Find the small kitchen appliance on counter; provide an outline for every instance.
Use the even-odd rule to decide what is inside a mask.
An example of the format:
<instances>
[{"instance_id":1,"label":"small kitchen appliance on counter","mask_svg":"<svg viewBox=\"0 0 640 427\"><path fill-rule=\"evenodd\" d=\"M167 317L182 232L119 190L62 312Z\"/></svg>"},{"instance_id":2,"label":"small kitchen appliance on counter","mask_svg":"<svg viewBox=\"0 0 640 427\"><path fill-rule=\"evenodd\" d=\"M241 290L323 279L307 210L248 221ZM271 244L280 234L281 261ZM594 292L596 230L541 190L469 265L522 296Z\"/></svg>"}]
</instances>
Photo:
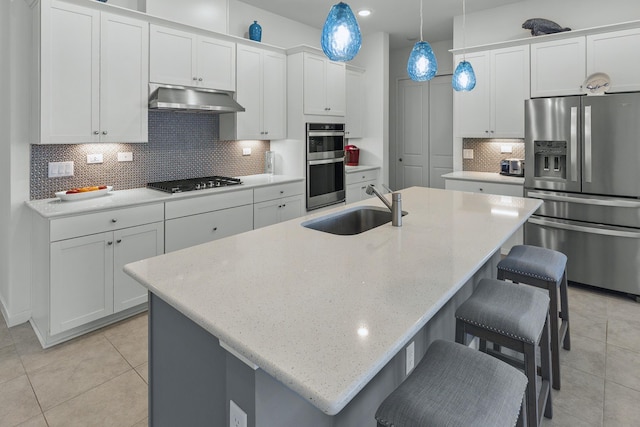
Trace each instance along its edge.
<instances>
[{"instance_id":1,"label":"small kitchen appliance on counter","mask_svg":"<svg viewBox=\"0 0 640 427\"><path fill-rule=\"evenodd\" d=\"M176 193L188 191L201 190L226 186L242 184L242 182L239 178L235 178L220 176L212 176L208 177L194 178L187 179L148 183L146 188L149 188L170 193Z\"/></svg>"},{"instance_id":2,"label":"small kitchen appliance on counter","mask_svg":"<svg viewBox=\"0 0 640 427\"><path fill-rule=\"evenodd\" d=\"M359 162L359 153L360 149L354 145L346 145L344 148L345 150L346 166L358 166Z\"/></svg>"},{"instance_id":3,"label":"small kitchen appliance on counter","mask_svg":"<svg viewBox=\"0 0 640 427\"><path fill-rule=\"evenodd\" d=\"M501 161L500 168L500 174L503 175L524 177L524 159L505 159Z\"/></svg>"}]
</instances>

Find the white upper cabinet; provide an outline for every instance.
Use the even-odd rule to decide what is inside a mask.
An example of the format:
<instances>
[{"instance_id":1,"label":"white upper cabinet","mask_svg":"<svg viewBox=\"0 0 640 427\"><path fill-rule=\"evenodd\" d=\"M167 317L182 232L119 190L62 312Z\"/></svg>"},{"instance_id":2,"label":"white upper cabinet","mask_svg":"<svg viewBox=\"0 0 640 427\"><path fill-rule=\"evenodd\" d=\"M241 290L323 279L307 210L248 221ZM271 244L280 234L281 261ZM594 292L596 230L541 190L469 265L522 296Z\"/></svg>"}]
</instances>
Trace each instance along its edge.
<instances>
[{"instance_id":1,"label":"white upper cabinet","mask_svg":"<svg viewBox=\"0 0 640 427\"><path fill-rule=\"evenodd\" d=\"M239 45L237 55L237 82L236 101L245 108L245 112L236 113L237 127L236 139L256 139L261 140L282 139L286 137L286 58L284 54L251 46Z\"/></svg>"},{"instance_id":2,"label":"white upper cabinet","mask_svg":"<svg viewBox=\"0 0 640 427\"><path fill-rule=\"evenodd\" d=\"M477 81L476 87L471 92L455 92L456 105L457 133L461 137L524 138L524 101L529 98L529 50L527 45L501 49L467 54L465 59L473 65ZM456 56L456 63L462 60L462 56Z\"/></svg>"},{"instance_id":3,"label":"white upper cabinet","mask_svg":"<svg viewBox=\"0 0 640 427\"><path fill-rule=\"evenodd\" d=\"M586 36L587 76L600 72L606 73L611 78L611 85L607 92L640 91L640 74L638 69L640 64L637 58L637 53L640 46L640 29L627 30Z\"/></svg>"},{"instance_id":4,"label":"white upper cabinet","mask_svg":"<svg viewBox=\"0 0 640 427\"><path fill-rule=\"evenodd\" d=\"M150 53L149 78L151 82L155 83L197 87L229 91L236 91L236 44L231 42L202 36L187 32L151 24L150 29Z\"/></svg>"},{"instance_id":5,"label":"white upper cabinet","mask_svg":"<svg viewBox=\"0 0 640 427\"><path fill-rule=\"evenodd\" d=\"M585 36L531 44L531 98L569 95L577 95L582 93L582 85L586 77Z\"/></svg>"},{"instance_id":6,"label":"white upper cabinet","mask_svg":"<svg viewBox=\"0 0 640 427\"><path fill-rule=\"evenodd\" d=\"M321 56L306 52L303 54L304 82L304 114L317 115L340 116L344 116L346 111L346 81L345 64L331 61Z\"/></svg>"},{"instance_id":7,"label":"white upper cabinet","mask_svg":"<svg viewBox=\"0 0 640 427\"><path fill-rule=\"evenodd\" d=\"M348 138L363 138L363 120L364 116L363 111L365 105L364 100L364 90L363 75L360 71L346 70L346 106L345 129L345 136Z\"/></svg>"},{"instance_id":8,"label":"white upper cabinet","mask_svg":"<svg viewBox=\"0 0 640 427\"><path fill-rule=\"evenodd\" d=\"M35 119L40 125L39 134L34 137L35 142L56 144L63 143L126 142L147 142L148 68L148 23L63 2L52 1L50 7L43 5L41 11L39 116Z\"/></svg>"}]
</instances>

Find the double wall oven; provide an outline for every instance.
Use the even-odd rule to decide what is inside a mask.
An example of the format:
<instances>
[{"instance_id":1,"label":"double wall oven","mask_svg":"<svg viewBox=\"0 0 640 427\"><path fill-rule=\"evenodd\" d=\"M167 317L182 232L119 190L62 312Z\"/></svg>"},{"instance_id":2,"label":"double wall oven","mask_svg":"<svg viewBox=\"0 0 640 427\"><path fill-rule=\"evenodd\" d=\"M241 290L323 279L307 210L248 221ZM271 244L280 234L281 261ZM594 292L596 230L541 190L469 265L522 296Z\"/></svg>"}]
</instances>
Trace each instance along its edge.
<instances>
[{"instance_id":1,"label":"double wall oven","mask_svg":"<svg viewBox=\"0 0 640 427\"><path fill-rule=\"evenodd\" d=\"M307 210L311 210L345 201L345 154L344 150L345 132L343 123L306 123L306 168L307 198L306 202Z\"/></svg>"}]
</instances>

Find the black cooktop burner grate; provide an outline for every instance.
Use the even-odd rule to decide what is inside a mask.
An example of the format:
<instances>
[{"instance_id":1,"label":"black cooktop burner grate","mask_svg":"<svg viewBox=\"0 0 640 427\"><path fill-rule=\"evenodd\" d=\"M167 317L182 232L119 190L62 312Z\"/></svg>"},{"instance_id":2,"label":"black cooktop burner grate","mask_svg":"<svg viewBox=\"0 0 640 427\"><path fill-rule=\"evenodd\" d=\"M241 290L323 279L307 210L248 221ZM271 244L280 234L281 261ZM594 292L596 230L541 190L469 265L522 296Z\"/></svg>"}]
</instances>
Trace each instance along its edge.
<instances>
[{"instance_id":1,"label":"black cooktop burner grate","mask_svg":"<svg viewBox=\"0 0 640 427\"><path fill-rule=\"evenodd\" d=\"M194 178L187 179L148 183L146 187L170 193L175 193L189 191L199 190L242 184L242 181L238 178L219 176L212 176L208 177Z\"/></svg>"}]
</instances>

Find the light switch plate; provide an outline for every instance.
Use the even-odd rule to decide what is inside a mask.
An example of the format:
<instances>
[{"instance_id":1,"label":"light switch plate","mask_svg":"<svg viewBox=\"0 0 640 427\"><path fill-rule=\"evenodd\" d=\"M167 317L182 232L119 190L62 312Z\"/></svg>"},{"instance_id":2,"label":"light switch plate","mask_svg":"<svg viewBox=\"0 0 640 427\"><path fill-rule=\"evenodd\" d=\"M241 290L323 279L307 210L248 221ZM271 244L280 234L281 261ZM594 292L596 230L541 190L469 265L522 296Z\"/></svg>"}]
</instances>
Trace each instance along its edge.
<instances>
[{"instance_id":1,"label":"light switch plate","mask_svg":"<svg viewBox=\"0 0 640 427\"><path fill-rule=\"evenodd\" d=\"M473 149L463 149L463 159L473 159L474 157L474 153Z\"/></svg>"},{"instance_id":2,"label":"light switch plate","mask_svg":"<svg viewBox=\"0 0 640 427\"><path fill-rule=\"evenodd\" d=\"M500 150L501 153L512 153L512 146L510 145L501 145Z\"/></svg>"},{"instance_id":3,"label":"light switch plate","mask_svg":"<svg viewBox=\"0 0 640 427\"><path fill-rule=\"evenodd\" d=\"M48 177L51 178L70 176L74 175L74 161L68 161L66 162L48 162Z\"/></svg>"},{"instance_id":4,"label":"light switch plate","mask_svg":"<svg viewBox=\"0 0 640 427\"><path fill-rule=\"evenodd\" d=\"M251 155L251 148L249 147L245 147L241 150L243 150L243 156L246 156Z\"/></svg>"},{"instance_id":5,"label":"light switch plate","mask_svg":"<svg viewBox=\"0 0 640 427\"><path fill-rule=\"evenodd\" d=\"M124 162L133 161L133 153L131 152L118 152L117 154L117 158L118 162Z\"/></svg>"},{"instance_id":6,"label":"light switch plate","mask_svg":"<svg viewBox=\"0 0 640 427\"><path fill-rule=\"evenodd\" d=\"M247 414L232 400L230 400L230 412L229 410L230 418L229 423L230 427L247 427Z\"/></svg>"},{"instance_id":7,"label":"light switch plate","mask_svg":"<svg viewBox=\"0 0 640 427\"><path fill-rule=\"evenodd\" d=\"M406 347L406 374L407 375L413 370L415 363L415 341L414 341Z\"/></svg>"}]
</instances>

